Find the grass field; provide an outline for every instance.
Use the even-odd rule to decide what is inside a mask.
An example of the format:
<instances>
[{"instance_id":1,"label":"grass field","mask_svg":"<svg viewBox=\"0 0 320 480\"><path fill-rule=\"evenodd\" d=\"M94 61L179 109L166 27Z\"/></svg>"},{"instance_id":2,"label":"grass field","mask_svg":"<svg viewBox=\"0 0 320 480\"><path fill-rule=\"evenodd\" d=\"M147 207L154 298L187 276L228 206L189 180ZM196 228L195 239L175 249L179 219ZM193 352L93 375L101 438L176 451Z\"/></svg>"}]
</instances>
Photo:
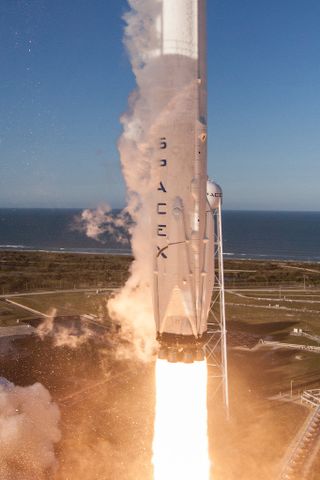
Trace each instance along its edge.
<instances>
[{"instance_id":1,"label":"grass field","mask_svg":"<svg viewBox=\"0 0 320 480\"><path fill-rule=\"evenodd\" d=\"M97 316L101 318L106 314L106 302L111 292L102 292L90 291L80 292L77 291L73 292L59 292L37 295L29 295L27 294L21 297L9 297L18 303L39 311L45 314L50 314L53 309L55 309L58 315L72 315L89 314Z\"/></svg>"},{"instance_id":2,"label":"grass field","mask_svg":"<svg viewBox=\"0 0 320 480\"><path fill-rule=\"evenodd\" d=\"M130 256L94 255L45 252L26 252L0 251L0 294L4 295L12 293L56 289L61 290L65 289L96 288L123 284L128 276L128 270L132 260Z\"/></svg>"},{"instance_id":3,"label":"grass field","mask_svg":"<svg viewBox=\"0 0 320 480\"><path fill-rule=\"evenodd\" d=\"M125 281L133 258L129 256L116 256L104 254L80 254L45 252L30 252L0 251L0 294L6 294L42 290L84 288L99 288L122 285ZM320 287L320 264L292 262L245 260L225 259L225 282L227 288L243 288L247 287L278 288L292 287L301 288Z\"/></svg>"},{"instance_id":4,"label":"grass field","mask_svg":"<svg viewBox=\"0 0 320 480\"><path fill-rule=\"evenodd\" d=\"M16 325L18 319L25 319L29 317L31 315L26 311L25 311L7 303L3 300L0 300L0 326L7 326Z\"/></svg>"}]
</instances>

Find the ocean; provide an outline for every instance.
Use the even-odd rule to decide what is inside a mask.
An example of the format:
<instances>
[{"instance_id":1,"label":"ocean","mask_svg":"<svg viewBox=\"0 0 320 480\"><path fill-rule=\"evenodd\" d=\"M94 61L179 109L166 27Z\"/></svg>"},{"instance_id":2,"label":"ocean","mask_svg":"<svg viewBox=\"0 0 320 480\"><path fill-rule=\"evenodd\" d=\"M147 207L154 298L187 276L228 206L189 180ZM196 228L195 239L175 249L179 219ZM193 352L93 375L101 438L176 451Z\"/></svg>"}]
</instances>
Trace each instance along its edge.
<instances>
[{"instance_id":1,"label":"ocean","mask_svg":"<svg viewBox=\"0 0 320 480\"><path fill-rule=\"evenodd\" d=\"M284 212L262 211L237 211L225 210L223 214L223 222L224 252L225 258L279 259L305 261L320 261L320 212ZM0 250L34 250L94 253L107 253L130 254L130 249L128 245L119 244L110 236L106 236L103 243L89 238L83 233L72 229L75 217L82 212L78 209L0 209Z\"/></svg>"}]
</instances>

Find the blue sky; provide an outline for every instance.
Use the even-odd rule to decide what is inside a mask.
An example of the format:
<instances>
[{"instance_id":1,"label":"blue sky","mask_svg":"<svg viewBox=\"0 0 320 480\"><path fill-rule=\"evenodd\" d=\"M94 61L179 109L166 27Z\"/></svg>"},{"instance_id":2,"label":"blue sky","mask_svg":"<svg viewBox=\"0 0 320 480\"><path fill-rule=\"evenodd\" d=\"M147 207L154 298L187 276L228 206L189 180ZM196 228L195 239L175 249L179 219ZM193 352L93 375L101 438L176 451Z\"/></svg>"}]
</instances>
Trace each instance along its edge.
<instances>
[{"instance_id":1,"label":"blue sky","mask_svg":"<svg viewBox=\"0 0 320 480\"><path fill-rule=\"evenodd\" d=\"M1 0L0 8L0 207L93 207L105 200L115 207L124 206L125 190L121 175L116 143L121 131L119 117L126 110L128 93L134 88L134 80L122 42L123 23L121 17L127 7L125 0ZM209 152L209 175L217 180L224 189L226 209L320 210L320 32L320 2L316 0L269 0L265 2L254 0L208 0Z\"/></svg>"}]
</instances>

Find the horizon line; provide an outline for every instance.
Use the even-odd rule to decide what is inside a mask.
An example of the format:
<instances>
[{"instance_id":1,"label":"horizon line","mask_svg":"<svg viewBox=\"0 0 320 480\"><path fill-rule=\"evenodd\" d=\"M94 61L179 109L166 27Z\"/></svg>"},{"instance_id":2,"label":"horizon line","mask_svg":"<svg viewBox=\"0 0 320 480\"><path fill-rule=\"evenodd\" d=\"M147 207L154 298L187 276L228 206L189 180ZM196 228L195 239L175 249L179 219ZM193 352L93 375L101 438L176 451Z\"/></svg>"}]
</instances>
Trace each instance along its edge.
<instances>
[{"instance_id":1,"label":"horizon line","mask_svg":"<svg viewBox=\"0 0 320 480\"><path fill-rule=\"evenodd\" d=\"M285 213L320 213L320 210L298 209L290 209L258 208L222 208L222 212L262 212ZM0 206L0 210L80 210L78 211L85 210L95 210L100 205L96 205L95 207L48 207L14 207L8 206L10 207L4 207ZM117 210L122 210L126 207L112 207L112 211Z\"/></svg>"}]
</instances>

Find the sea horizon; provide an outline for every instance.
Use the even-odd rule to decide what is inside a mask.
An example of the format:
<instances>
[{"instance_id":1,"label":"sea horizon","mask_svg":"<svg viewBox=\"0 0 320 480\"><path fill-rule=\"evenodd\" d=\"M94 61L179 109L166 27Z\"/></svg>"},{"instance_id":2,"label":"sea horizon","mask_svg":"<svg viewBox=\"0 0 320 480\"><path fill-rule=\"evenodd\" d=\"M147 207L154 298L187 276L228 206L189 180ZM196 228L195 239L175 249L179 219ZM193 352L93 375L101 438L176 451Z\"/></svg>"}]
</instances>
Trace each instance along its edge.
<instances>
[{"instance_id":1,"label":"sea horizon","mask_svg":"<svg viewBox=\"0 0 320 480\"><path fill-rule=\"evenodd\" d=\"M294 210L282 209L278 210L274 209L254 209L244 208L240 209L232 208L226 208L222 207L222 212L259 212L282 213L320 213L320 209L318 210L305 210L303 209L299 210L295 209ZM57 210L72 210L81 211L89 209L90 210L95 210L98 206L91 207L0 207L0 212L4 210L50 210L48 211ZM113 212L124 210L125 206L123 207L111 207ZM109 204L106 202L107 206Z\"/></svg>"},{"instance_id":2,"label":"sea horizon","mask_svg":"<svg viewBox=\"0 0 320 480\"><path fill-rule=\"evenodd\" d=\"M222 214L224 257L238 259L285 260L320 262L320 211L304 211L244 210L224 209ZM120 244L111 236L106 235L100 242L88 237L83 233L72 228L76 216L85 209L80 208L54 207L50 208L42 207L32 208L6 207L0 209L0 250L37 251L96 254L110 254L131 255L130 244ZM121 209L114 209L115 214Z\"/></svg>"}]
</instances>

